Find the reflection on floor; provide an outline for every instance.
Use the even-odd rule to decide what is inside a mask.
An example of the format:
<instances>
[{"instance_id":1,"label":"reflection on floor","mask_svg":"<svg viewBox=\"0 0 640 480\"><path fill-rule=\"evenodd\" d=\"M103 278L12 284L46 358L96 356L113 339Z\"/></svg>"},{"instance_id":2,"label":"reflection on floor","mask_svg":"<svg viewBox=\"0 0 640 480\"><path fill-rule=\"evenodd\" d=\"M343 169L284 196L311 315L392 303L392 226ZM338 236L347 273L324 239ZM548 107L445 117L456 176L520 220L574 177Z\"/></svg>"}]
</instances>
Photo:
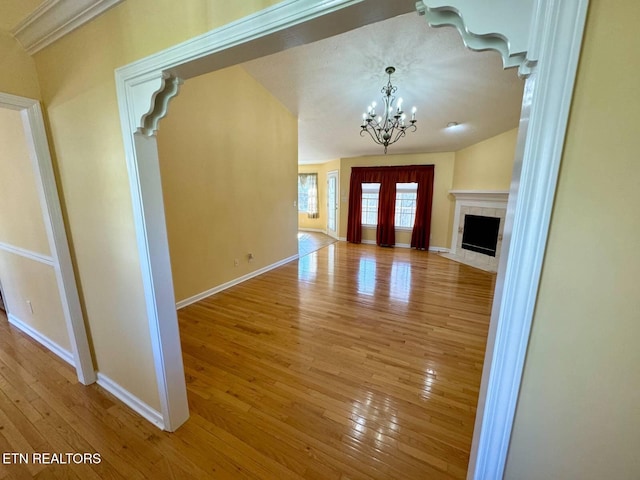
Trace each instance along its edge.
<instances>
[{"instance_id":1,"label":"reflection on floor","mask_svg":"<svg viewBox=\"0 0 640 480\"><path fill-rule=\"evenodd\" d=\"M337 240L329 236L319 232L303 231L299 231L297 235L298 239L298 244L299 256L302 257L306 255L336 242Z\"/></svg>"},{"instance_id":2,"label":"reflection on floor","mask_svg":"<svg viewBox=\"0 0 640 480\"><path fill-rule=\"evenodd\" d=\"M0 448L6 452L99 452L101 464L0 464L0 478L133 479L358 479L431 480L465 478L491 306L495 275L424 252L338 242L178 311L191 417L176 433L162 432L96 385L79 385L73 368L10 324L0 311Z\"/></svg>"},{"instance_id":3,"label":"reflection on floor","mask_svg":"<svg viewBox=\"0 0 640 480\"><path fill-rule=\"evenodd\" d=\"M360 479L465 479L470 448L495 279L495 275L421 251L338 242L178 311L191 414L189 423L212 435L211 452L233 465L240 457L251 478ZM225 458L235 452L245 452L235 459Z\"/></svg>"}]
</instances>

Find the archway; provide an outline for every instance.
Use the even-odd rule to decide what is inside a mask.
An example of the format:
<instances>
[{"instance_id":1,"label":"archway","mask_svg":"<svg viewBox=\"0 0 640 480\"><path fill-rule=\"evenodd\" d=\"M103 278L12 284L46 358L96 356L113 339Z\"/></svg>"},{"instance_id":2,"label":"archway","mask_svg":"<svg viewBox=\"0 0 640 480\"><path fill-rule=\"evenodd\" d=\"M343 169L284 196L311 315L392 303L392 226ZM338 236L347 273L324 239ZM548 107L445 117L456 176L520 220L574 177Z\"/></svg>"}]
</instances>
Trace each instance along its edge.
<instances>
[{"instance_id":1,"label":"archway","mask_svg":"<svg viewBox=\"0 0 640 480\"><path fill-rule=\"evenodd\" d=\"M418 9L432 26L450 25L458 28L466 45L473 49L492 49L501 53L505 67L517 67L526 80L512 185L505 228L505 241L499 269L469 471L469 478L500 478L504 469L544 253L587 7L587 0L564 4L535 0L515 6L507 0L496 2L490 11L462 0L442 2L424 0L418 3ZM181 80L284 48L311 41L405 12L380 1L358 2L340 0L328 2L288 1L122 68L116 72L118 96L150 328L165 430L174 430L188 418L188 413L162 198L155 132L159 121L166 113L170 99L177 94Z\"/></svg>"}]
</instances>

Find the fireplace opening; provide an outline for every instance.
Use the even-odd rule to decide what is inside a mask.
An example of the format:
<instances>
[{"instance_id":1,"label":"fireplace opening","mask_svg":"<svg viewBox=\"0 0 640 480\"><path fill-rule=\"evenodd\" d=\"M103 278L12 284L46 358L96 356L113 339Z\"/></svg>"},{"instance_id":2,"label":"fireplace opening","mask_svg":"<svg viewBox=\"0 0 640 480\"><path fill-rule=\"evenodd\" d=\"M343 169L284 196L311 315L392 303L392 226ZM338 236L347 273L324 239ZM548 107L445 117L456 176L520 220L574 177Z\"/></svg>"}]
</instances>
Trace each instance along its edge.
<instances>
[{"instance_id":1,"label":"fireplace opening","mask_svg":"<svg viewBox=\"0 0 640 480\"><path fill-rule=\"evenodd\" d=\"M466 214L464 218L464 228L461 248L495 257L500 223L500 218L483 216L471 215Z\"/></svg>"}]
</instances>

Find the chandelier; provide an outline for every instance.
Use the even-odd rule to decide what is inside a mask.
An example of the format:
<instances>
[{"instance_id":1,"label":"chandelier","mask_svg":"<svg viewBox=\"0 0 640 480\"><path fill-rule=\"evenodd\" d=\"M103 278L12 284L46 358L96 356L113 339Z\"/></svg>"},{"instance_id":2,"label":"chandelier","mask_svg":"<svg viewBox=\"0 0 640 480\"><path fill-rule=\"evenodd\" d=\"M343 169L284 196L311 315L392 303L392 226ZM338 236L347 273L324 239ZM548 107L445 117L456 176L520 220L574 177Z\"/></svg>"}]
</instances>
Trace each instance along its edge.
<instances>
[{"instance_id":1,"label":"chandelier","mask_svg":"<svg viewBox=\"0 0 640 480\"><path fill-rule=\"evenodd\" d=\"M367 113L363 113L360 135L363 136L365 132L369 134L374 142L384 146L385 155L389 145L393 144L406 135L407 131L417 131L415 115L416 111L415 105L412 109L412 116L410 121L406 124L406 115L402 108L403 98L398 98L397 104L394 105L397 87L391 84L391 76L395 71L395 67L389 66L384 71L390 76L387 85L382 87L383 100L384 104L379 115L376 114L376 101L368 106Z\"/></svg>"}]
</instances>

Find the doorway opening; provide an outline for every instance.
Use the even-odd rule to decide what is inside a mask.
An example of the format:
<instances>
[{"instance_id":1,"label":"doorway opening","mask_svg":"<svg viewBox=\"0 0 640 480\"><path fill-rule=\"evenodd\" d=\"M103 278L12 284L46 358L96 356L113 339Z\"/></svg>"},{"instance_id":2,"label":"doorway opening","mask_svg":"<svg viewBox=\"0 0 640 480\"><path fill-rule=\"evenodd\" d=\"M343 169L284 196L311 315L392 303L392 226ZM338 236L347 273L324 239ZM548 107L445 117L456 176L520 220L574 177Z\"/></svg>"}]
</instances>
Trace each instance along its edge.
<instances>
[{"instance_id":1,"label":"doorway opening","mask_svg":"<svg viewBox=\"0 0 640 480\"><path fill-rule=\"evenodd\" d=\"M497 25L497 30L507 32L486 37L475 36L464 28L461 13L453 8L432 12L423 4L423 11L431 16L430 23L457 25L466 41L476 48L497 48L502 51L505 63L519 65L529 77L525 91L514 175L519 181L517 192L512 191L507 216L508 247L498 273L498 292L494 306L489 340L492 347L488 353L475 432L476 453L472 450L471 473L479 478L499 478L505 459L538 281L544 248L551 208L556 181L587 4L577 2L572 8L564 7L546 16L547 22L532 17L540 11L521 11L520 22L536 29L535 34L512 25ZM188 416L177 325L170 273L168 248L164 223L155 139L146 135L152 134L166 110L168 102L177 92L179 82L176 76L191 77L211 68L211 63L201 60L227 47L230 31L213 31L209 42L184 44L173 48L171 59L160 55L118 70L117 81L123 128L139 242L141 265L149 309L149 324L152 335L165 428L174 429ZM266 11L233 26L243 32L251 31L254 39L256 24L272 33L279 26L299 25L310 17L306 6L295 2L286 2ZM337 12L343 14L357 7L345 2L339 11L333 1L331 6L317 7L312 16L314 21L329 20L326 32L336 32L331 16ZM523 53L512 56L509 52L509 45L524 45ZM374 2L366 2L365 11L375 12ZM295 10L292 16L281 15L283 8ZM514 356L514 362L493 361ZM354 18L372 20L366 14ZM475 14L472 10L465 14L465 19ZM509 41L514 34L521 42ZM267 15L273 15L272 21L264 21ZM534 55L527 58L527 46ZM498 23L501 15L492 15Z\"/></svg>"}]
</instances>

